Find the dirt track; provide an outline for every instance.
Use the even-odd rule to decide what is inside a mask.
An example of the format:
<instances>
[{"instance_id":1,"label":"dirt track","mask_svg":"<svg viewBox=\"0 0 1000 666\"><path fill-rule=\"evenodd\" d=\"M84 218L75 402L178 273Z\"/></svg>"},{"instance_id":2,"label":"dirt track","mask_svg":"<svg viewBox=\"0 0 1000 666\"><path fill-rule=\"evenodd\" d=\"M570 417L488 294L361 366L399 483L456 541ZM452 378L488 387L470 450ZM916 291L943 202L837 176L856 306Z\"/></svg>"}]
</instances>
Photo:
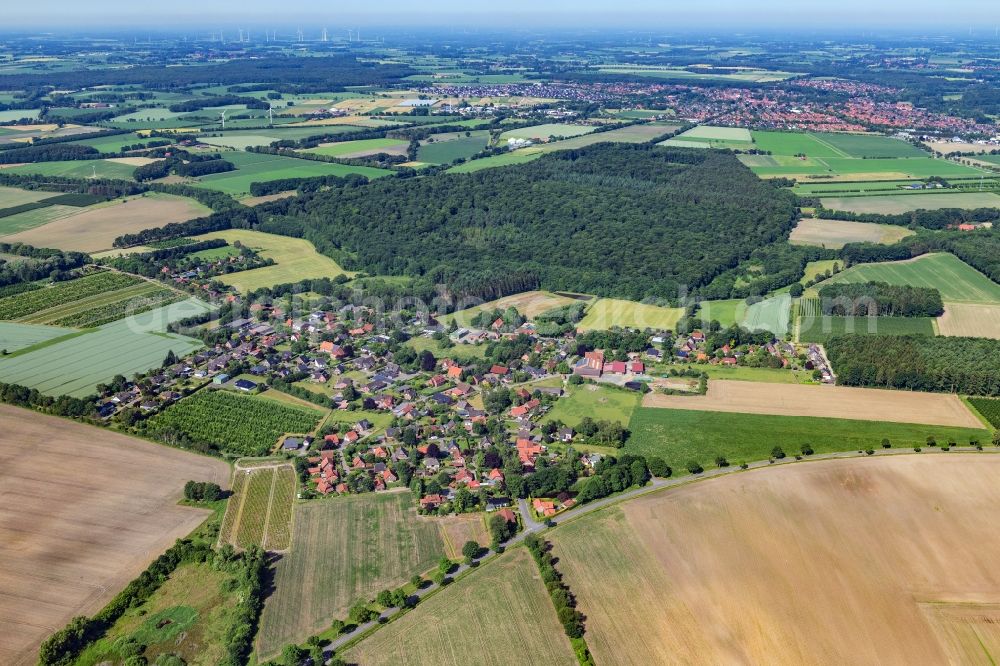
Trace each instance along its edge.
<instances>
[{"instance_id":1,"label":"dirt track","mask_svg":"<svg viewBox=\"0 0 1000 666\"><path fill-rule=\"evenodd\" d=\"M664 408L793 416L807 416L981 428L982 424L955 395L911 392L850 387L760 383L730 380L710 380L707 394L703 396L673 396L660 393L648 393L643 400L643 406Z\"/></svg>"},{"instance_id":2,"label":"dirt track","mask_svg":"<svg viewBox=\"0 0 1000 666\"><path fill-rule=\"evenodd\" d=\"M34 664L39 643L74 616L94 613L179 537L186 535L206 517L207 511L177 505L186 480L213 481L228 488L229 468L224 462L154 444L101 429L0 404L0 664Z\"/></svg>"},{"instance_id":3,"label":"dirt track","mask_svg":"<svg viewBox=\"0 0 1000 666\"><path fill-rule=\"evenodd\" d=\"M645 496L556 529L552 537L562 570L587 619L587 640L598 663L813 664L902 664L995 663L998 645L996 624L1000 621L1000 571L993 564L1000 547L1000 456L942 454L825 461L754 471Z\"/></svg>"}]
</instances>

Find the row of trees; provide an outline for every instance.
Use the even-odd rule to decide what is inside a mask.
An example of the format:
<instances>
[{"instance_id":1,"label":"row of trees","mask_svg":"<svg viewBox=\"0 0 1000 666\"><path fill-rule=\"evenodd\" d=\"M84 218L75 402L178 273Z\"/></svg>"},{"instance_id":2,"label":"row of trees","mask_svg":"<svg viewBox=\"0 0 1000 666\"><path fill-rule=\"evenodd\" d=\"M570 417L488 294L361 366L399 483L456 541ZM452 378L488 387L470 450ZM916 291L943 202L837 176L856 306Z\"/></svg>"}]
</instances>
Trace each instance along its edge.
<instances>
[{"instance_id":1,"label":"row of trees","mask_svg":"<svg viewBox=\"0 0 1000 666\"><path fill-rule=\"evenodd\" d=\"M938 317L944 313L944 305L939 291L933 288L892 285L881 282L868 282L864 283L836 283L825 286L818 291L823 315L860 316Z\"/></svg>"}]
</instances>

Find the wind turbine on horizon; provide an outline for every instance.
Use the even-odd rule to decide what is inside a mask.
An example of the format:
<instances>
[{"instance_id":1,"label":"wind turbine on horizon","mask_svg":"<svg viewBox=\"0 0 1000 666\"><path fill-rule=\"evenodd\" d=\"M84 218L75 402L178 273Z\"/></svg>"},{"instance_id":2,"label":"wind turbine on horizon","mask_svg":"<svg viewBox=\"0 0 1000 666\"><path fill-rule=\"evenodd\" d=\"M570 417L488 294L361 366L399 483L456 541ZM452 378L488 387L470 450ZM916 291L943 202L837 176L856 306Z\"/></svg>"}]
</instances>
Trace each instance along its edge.
<instances>
[{"instance_id":1,"label":"wind turbine on horizon","mask_svg":"<svg viewBox=\"0 0 1000 666\"><path fill-rule=\"evenodd\" d=\"M220 113L221 119L222 130L226 129L225 128L225 122L226 110L222 110Z\"/></svg>"}]
</instances>

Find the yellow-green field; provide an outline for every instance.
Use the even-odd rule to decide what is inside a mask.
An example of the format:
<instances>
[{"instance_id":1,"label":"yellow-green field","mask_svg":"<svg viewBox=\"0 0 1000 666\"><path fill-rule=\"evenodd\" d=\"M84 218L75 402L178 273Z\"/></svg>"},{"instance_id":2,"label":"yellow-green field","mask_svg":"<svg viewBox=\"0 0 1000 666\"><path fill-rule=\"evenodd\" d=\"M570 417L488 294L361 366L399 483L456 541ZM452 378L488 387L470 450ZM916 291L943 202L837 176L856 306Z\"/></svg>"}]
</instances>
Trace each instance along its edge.
<instances>
[{"instance_id":1,"label":"yellow-green field","mask_svg":"<svg viewBox=\"0 0 1000 666\"><path fill-rule=\"evenodd\" d=\"M867 242L885 244L892 244L916 232L905 227L848 221L805 218L800 221L790 235L790 242L794 244L810 245L840 250L846 243Z\"/></svg>"},{"instance_id":2,"label":"yellow-green field","mask_svg":"<svg viewBox=\"0 0 1000 666\"><path fill-rule=\"evenodd\" d=\"M544 291L529 291L505 297L453 313L439 318L442 323L447 324L453 320L460 326L469 326L474 318L480 313L484 311L504 310L511 307L515 308L521 314L530 319L550 309L572 304L580 301L574 298Z\"/></svg>"},{"instance_id":3,"label":"yellow-green field","mask_svg":"<svg viewBox=\"0 0 1000 666\"><path fill-rule=\"evenodd\" d=\"M605 329L617 326L638 329L673 329L684 314L683 308L670 308L617 299L599 298L588 309L585 316L579 323L579 328L584 330Z\"/></svg>"},{"instance_id":4,"label":"yellow-green field","mask_svg":"<svg viewBox=\"0 0 1000 666\"><path fill-rule=\"evenodd\" d=\"M244 294L254 290L279 284L296 282L308 278L333 278L342 274L351 275L332 259L318 253L313 245L307 240L241 229L231 229L198 236L197 240L223 239L232 244L237 241L259 252L262 257L273 259L276 265L221 276L217 279L234 287Z\"/></svg>"},{"instance_id":5,"label":"yellow-green field","mask_svg":"<svg viewBox=\"0 0 1000 666\"><path fill-rule=\"evenodd\" d=\"M491 666L523 665L552 666L571 666L577 663L567 637L563 631L534 562L525 548L516 548L444 589L398 620L381 629L345 653L348 662L369 665L415 663L462 666L473 663Z\"/></svg>"}]
</instances>

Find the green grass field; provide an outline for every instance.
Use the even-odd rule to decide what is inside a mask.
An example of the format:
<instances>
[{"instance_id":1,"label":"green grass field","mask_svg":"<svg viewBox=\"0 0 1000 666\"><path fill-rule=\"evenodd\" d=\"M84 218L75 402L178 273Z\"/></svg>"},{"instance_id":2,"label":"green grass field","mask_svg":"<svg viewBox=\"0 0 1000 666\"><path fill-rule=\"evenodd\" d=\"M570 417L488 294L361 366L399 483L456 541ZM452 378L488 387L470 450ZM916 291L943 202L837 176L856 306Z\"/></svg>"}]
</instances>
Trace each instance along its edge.
<instances>
[{"instance_id":1,"label":"green grass field","mask_svg":"<svg viewBox=\"0 0 1000 666\"><path fill-rule=\"evenodd\" d=\"M320 146L303 151L309 153L337 157L370 151L383 151L392 153L405 152L409 142L397 139L381 138L338 142Z\"/></svg>"},{"instance_id":2,"label":"green grass field","mask_svg":"<svg viewBox=\"0 0 1000 666\"><path fill-rule=\"evenodd\" d=\"M3 186L0 186L0 209L12 208L23 204L35 202L54 196L58 193L35 190L29 190Z\"/></svg>"},{"instance_id":3,"label":"green grass field","mask_svg":"<svg viewBox=\"0 0 1000 666\"><path fill-rule=\"evenodd\" d=\"M59 161L33 163L4 169L4 173L19 174L35 174L45 176L56 176L74 178L91 178L95 173L98 178L104 178L124 180L131 180L136 166L98 159L93 160Z\"/></svg>"},{"instance_id":4,"label":"green grass field","mask_svg":"<svg viewBox=\"0 0 1000 666\"><path fill-rule=\"evenodd\" d=\"M0 321L0 350L12 353L62 337L74 334L75 330L61 327L47 326Z\"/></svg>"},{"instance_id":5,"label":"green grass field","mask_svg":"<svg viewBox=\"0 0 1000 666\"><path fill-rule=\"evenodd\" d=\"M719 321L723 327L729 327L741 323L746 313L747 307L744 299L728 299L724 300L705 301L701 303L698 311L697 316L706 321Z\"/></svg>"},{"instance_id":6,"label":"green grass field","mask_svg":"<svg viewBox=\"0 0 1000 666\"><path fill-rule=\"evenodd\" d=\"M682 140L700 140L733 142L750 143L752 139L751 131L741 128L712 126L706 125L702 125L688 130L677 137Z\"/></svg>"},{"instance_id":7,"label":"green grass field","mask_svg":"<svg viewBox=\"0 0 1000 666\"><path fill-rule=\"evenodd\" d=\"M602 132L594 132L558 141L540 144L513 151L460 164L448 169L450 173L467 173L484 169L525 163L535 160L547 153L562 150L577 149L603 142L626 143L641 143L653 140L671 132L680 126L675 123L655 122L631 125Z\"/></svg>"},{"instance_id":8,"label":"green grass field","mask_svg":"<svg viewBox=\"0 0 1000 666\"><path fill-rule=\"evenodd\" d=\"M92 147L103 153L116 153L120 152L124 146L133 145L140 143L145 143L148 139L141 137L135 133L128 133L77 140L68 143L76 145L82 145Z\"/></svg>"},{"instance_id":9,"label":"green grass field","mask_svg":"<svg viewBox=\"0 0 1000 666\"><path fill-rule=\"evenodd\" d=\"M432 135L433 142L422 142L417 154L417 161L434 164L449 164L459 158L467 159L483 150L489 141L489 132L485 130L471 131L470 136L466 137L464 132Z\"/></svg>"},{"instance_id":10,"label":"green grass field","mask_svg":"<svg viewBox=\"0 0 1000 666\"><path fill-rule=\"evenodd\" d=\"M852 158L886 158L927 157L928 153L905 141L885 136L872 134L859 134L818 132L810 134L813 138Z\"/></svg>"},{"instance_id":11,"label":"green grass field","mask_svg":"<svg viewBox=\"0 0 1000 666\"><path fill-rule=\"evenodd\" d=\"M799 326L799 342L809 342L824 343L831 337L848 333L876 335L935 335L934 318L924 317L858 317L854 318L837 316L801 316Z\"/></svg>"},{"instance_id":12,"label":"green grass field","mask_svg":"<svg viewBox=\"0 0 1000 666\"><path fill-rule=\"evenodd\" d=\"M390 171L368 167L358 167L259 153L248 153L237 152L224 154L224 158L236 166L237 170L200 177L195 186L218 190L231 195L249 194L251 183L291 178L304 178L322 176L346 176L352 174L362 175L372 179L388 175Z\"/></svg>"},{"instance_id":13,"label":"green grass field","mask_svg":"<svg viewBox=\"0 0 1000 666\"><path fill-rule=\"evenodd\" d=\"M908 261L856 265L830 278L829 283L844 282L852 283L878 281L899 285L935 288L940 292L944 301L963 303L1000 303L1000 286L953 255L944 253L927 254Z\"/></svg>"},{"instance_id":14,"label":"green grass field","mask_svg":"<svg viewBox=\"0 0 1000 666\"><path fill-rule=\"evenodd\" d=\"M546 140L552 136L569 138L593 132L596 128L595 126L569 124L564 123L548 123L510 130L503 132L500 137L500 142L504 143L511 138L531 140Z\"/></svg>"},{"instance_id":15,"label":"green grass field","mask_svg":"<svg viewBox=\"0 0 1000 666\"><path fill-rule=\"evenodd\" d=\"M780 337L788 333L790 318L791 297L787 294L780 294L751 305L747 307L740 324L750 330L768 330Z\"/></svg>"},{"instance_id":16,"label":"green grass field","mask_svg":"<svg viewBox=\"0 0 1000 666\"><path fill-rule=\"evenodd\" d=\"M266 600L257 637L258 653L269 658L290 642L299 642L329 626L333 619L344 619L351 604L360 599L368 601L383 589L403 585L414 574L428 572L444 554L444 545L435 519L416 516L412 494L406 493L369 494L309 502L295 506L295 528L291 551L277 562L273 593Z\"/></svg>"},{"instance_id":17,"label":"green grass field","mask_svg":"<svg viewBox=\"0 0 1000 666\"><path fill-rule=\"evenodd\" d=\"M46 395L84 397L92 393L97 384L109 381L116 373L129 377L160 365L169 350L181 357L202 346L199 340L165 332L168 323L208 311L212 307L195 299L189 299L133 317L112 323L65 340L59 340L19 355L0 359L0 381L28 386Z\"/></svg>"},{"instance_id":18,"label":"green grass field","mask_svg":"<svg viewBox=\"0 0 1000 666\"><path fill-rule=\"evenodd\" d=\"M898 194L844 197L822 197L821 202L826 209L847 211L857 213L898 214L920 209L933 210L944 208L1000 208L1000 195L990 192L968 192L946 193L935 192L922 194Z\"/></svg>"},{"instance_id":19,"label":"green grass field","mask_svg":"<svg viewBox=\"0 0 1000 666\"><path fill-rule=\"evenodd\" d=\"M452 358L459 360L474 361L485 358L486 344L477 345L458 344L444 349L438 341L432 338L420 336L409 339L404 344L420 352L427 350L431 351L437 358Z\"/></svg>"},{"instance_id":20,"label":"green grass field","mask_svg":"<svg viewBox=\"0 0 1000 666\"><path fill-rule=\"evenodd\" d=\"M237 150L244 150L248 147L255 146L267 146L274 142L287 139L296 140L319 135L334 135L361 130L361 127L350 125L330 125L321 127L317 126L309 127L283 127L261 128L220 132L212 132L207 135L200 136L199 140L209 145L233 148ZM231 126L227 121L227 127Z\"/></svg>"},{"instance_id":21,"label":"green grass field","mask_svg":"<svg viewBox=\"0 0 1000 666\"><path fill-rule=\"evenodd\" d=\"M344 653L349 663L394 665L415 662L445 666L462 666L473 663L495 666L506 664L533 664L549 666L571 666L577 663L568 639L559 623L553 606L529 553L523 548L516 548L458 581L419 605L416 609L362 641ZM498 629L509 639L498 639Z\"/></svg>"},{"instance_id":22,"label":"green grass field","mask_svg":"<svg viewBox=\"0 0 1000 666\"><path fill-rule=\"evenodd\" d=\"M707 321L717 321L724 327L739 325L751 330L769 330L780 336L786 333L789 326L791 298L786 294L780 294L749 306L744 299L732 299L701 302L697 316Z\"/></svg>"},{"instance_id":23,"label":"green grass field","mask_svg":"<svg viewBox=\"0 0 1000 666\"><path fill-rule=\"evenodd\" d=\"M685 473L686 462L693 459L707 469L714 464L715 455L723 455L732 463L768 459L774 446L781 446L788 456L799 453L803 444L810 444L816 453L823 453L871 448L880 449L882 438L888 438L895 449L926 445L926 437L933 436L940 442L955 441L966 446L971 439L988 442L991 436L987 430L840 419L694 411L639 407L634 413L629 426L632 434L626 445L626 452L663 457L676 473Z\"/></svg>"},{"instance_id":24,"label":"green grass field","mask_svg":"<svg viewBox=\"0 0 1000 666\"><path fill-rule=\"evenodd\" d=\"M197 236L198 241L221 238L231 244L237 241L257 251L265 258L269 258L275 260L275 265L219 276L219 280L236 288L244 294L260 288L295 282L308 278L334 277L347 273L332 259L318 253L310 242L306 240L254 231L233 229Z\"/></svg>"},{"instance_id":25,"label":"green grass field","mask_svg":"<svg viewBox=\"0 0 1000 666\"><path fill-rule=\"evenodd\" d=\"M775 155L782 155L786 156L804 154L810 157L833 157L844 156L844 154L826 143L819 140L810 133L800 132L755 131L751 133L757 149L769 151Z\"/></svg>"},{"instance_id":26,"label":"green grass field","mask_svg":"<svg viewBox=\"0 0 1000 666\"><path fill-rule=\"evenodd\" d=\"M615 326L642 329L650 328L660 330L673 329L683 315L683 308L670 308L617 299L599 298L589 306L584 317L579 323L578 327L583 330L608 329Z\"/></svg>"},{"instance_id":27,"label":"green grass field","mask_svg":"<svg viewBox=\"0 0 1000 666\"><path fill-rule=\"evenodd\" d=\"M635 409L639 405L641 397L637 392L603 386L599 384L586 384L568 387L565 395L560 398L550 412L545 416L545 420L558 420L573 427L577 426L584 417L590 417L596 420L616 421L627 426Z\"/></svg>"}]
</instances>

